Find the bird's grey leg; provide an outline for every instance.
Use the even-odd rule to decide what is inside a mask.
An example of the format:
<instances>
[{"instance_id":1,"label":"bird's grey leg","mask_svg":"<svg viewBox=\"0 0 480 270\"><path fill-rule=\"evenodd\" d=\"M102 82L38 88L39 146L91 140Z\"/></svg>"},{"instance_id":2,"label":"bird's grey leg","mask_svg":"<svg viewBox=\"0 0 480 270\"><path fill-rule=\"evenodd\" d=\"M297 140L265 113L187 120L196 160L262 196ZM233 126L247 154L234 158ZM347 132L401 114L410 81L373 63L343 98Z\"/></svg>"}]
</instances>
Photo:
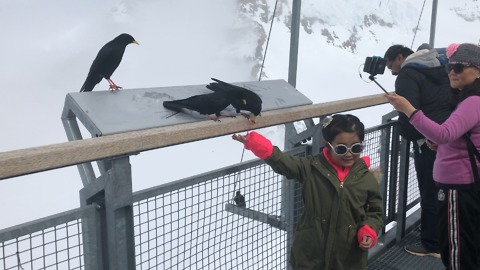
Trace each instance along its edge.
<instances>
[{"instance_id":1,"label":"bird's grey leg","mask_svg":"<svg viewBox=\"0 0 480 270\"><path fill-rule=\"evenodd\" d=\"M220 118L219 120L220 117L213 117L207 114L206 115L207 119L212 120L216 122L220 122Z\"/></svg>"},{"instance_id":2,"label":"bird's grey leg","mask_svg":"<svg viewBox=\"0 0 480 270\"><path fill-rule=\"evenodd\" d=\"M219 118L236 118L236 115L220 115Z\"/></svg>"},{"instance_id":3,"label":"bird's grey leg","mask_svg":"<svg viewBox=\"0 0 480 270\"><path fill-rule=\"evenodd\" d=\"M246 113L241 112L240 115L241 115L246 118L249 119L250 119L250 115Z\"/></svg>"}]
</instances>

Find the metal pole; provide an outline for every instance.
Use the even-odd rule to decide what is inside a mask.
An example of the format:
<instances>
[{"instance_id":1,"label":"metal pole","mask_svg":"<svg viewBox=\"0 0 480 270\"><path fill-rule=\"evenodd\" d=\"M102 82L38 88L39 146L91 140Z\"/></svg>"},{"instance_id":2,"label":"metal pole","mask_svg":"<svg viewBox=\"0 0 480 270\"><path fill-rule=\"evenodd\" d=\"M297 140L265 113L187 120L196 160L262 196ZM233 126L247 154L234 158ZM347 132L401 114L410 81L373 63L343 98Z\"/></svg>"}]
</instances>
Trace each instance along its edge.
<instances>
[{"instance_id":1,"label":"metal pole","mask_svg":"<svg viewBox=\"0 0 480 270\"><path fill-rule=\"evenodd\" d=\"M296 224L297 215L296 214L295 203L297 196L297 190L301 188L299 183L291 179L287 179L287 177L282 177L281 203L282 215L284 218L286 224L285 228L287 232L286 247L286 258L288 258L286 264L286 270L291 270L293 269L288 262L288 260L290 257L290 251L293 244L294 235ZM297 135L297 133L293 124L294 123L286 123L285 126L285 150L289 150L295 147L289 139Z\"/></svg>"},{"instance_id":2,"label":"metal pole","mask_svg":"<svg viewBox=\"0 0 480 270\"><path fill-rule=\"evenodd\" d=\"M297 64L298 60L298 46L299 40L300 18L301 0L293 0L292 9L292 17L291 32L290 47L289 66L288 79L288 83L294 87L296 87Z\"/></svg>"},{"instance_id":3,"label":"metal pole","mask_svg":"<svg viewBox=\"0 0 480 270\"><path fill-rule=\"evenodd\" d=\"M132 180L131 167L128 156L113 158L111 161L111 168L107 173L107 179L105 187L105 207L106 225L108 241L109 269L124 270L135 269L135 250L133 222L132 189Z\"/></svg>"},{"instance_id":4,"label":"metal pole","mask_svg":"<svg viewBox=\"0 0 480 270\"><path fill-rule=\"evenodd\" d=\"M433 0L432 7L431 25L430 32L430 40L429 42L430 46L434 47L435 34L436 28L436 21L438 4L438 0Z\"/></svg>"},{"instance_id":5,"label":"metal pole","mask_svg":"<svg viewBox=\"0 0 480 270\"><path fill-rule=\"evenodd\" d=\"M282 194L282 215L285 217L287 233L287 259L289 256L291 247L293 243L293 239L295 224L295 194L299 184L294 181L289 180L285 177L283 177ZM300 20L301 0L293 0L292 9L291 37L290 42L289 68L288 75L288 83L294 87L296 87L297 64L298 60L298 48L299 38ZM289 138L297 134L293 123L285 124L285 150L295 147L289 143ZM291 270L292 268L287 261L286 269Z\"/></svg>"},{"instance_id":6,"label":"metal pole","mask_svg":"<svg viewBox=\"0 0 480 270\"><path fill-rule=\"evenodd\" d=\"M89 239L89 242L96 243L97 248L89 246L88 261L91 265L97 261L98 269L109 269L122 270L135 269L135 257L133 217L132 180L131 167L128 156L121 156L112 158L104 161L109 169L97 179L89 184L80 191L81 205L84 206L91 204L96 204L98 213L94 219L89 221L90 223L85 225L90 233L101 234L97 239ZM95 256L91 255L94 250L100 251Z\"/></svg>"},{"instance_id":7,"label":"metal pole","mask_svg":"<svg viewBox=\"0 0 480 270\"><path fill-rule=\"evenodd\" d=\"M410 142L403 138L402 137L400 144L400 160L399 165L400 169L399 174L398 199L398 210L396 234L396 241L399 242L405 237L406 219L407 203L408 181L409 160L410 146Z\"/></svg>"},{"instance_id":8,"label":"metal pole","mask_svg":"<svg viewBox=\"0 0 480 270\"><path fill-rule=\"evenodd\" d=\"M70 96L67 96L61 118L67 137L69 141L79 140L83 139L76 119L76 115L74 113L70 108L74 102L72 100ZM93 182L96 178L93 168L90 162L79 164L78 163L77 167L84 187Z\"/></svg>"}]
</instances>

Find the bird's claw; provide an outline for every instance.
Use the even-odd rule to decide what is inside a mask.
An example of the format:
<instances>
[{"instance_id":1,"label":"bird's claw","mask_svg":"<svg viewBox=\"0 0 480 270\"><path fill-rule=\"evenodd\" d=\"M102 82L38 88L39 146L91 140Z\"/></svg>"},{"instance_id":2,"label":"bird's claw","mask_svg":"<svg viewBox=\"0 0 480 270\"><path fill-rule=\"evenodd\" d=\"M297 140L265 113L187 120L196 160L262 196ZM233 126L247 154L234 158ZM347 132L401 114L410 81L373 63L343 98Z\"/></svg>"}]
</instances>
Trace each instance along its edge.
<instances>
[{"instance_id":1,"label":"bird's claw","mask_svg":"<svg viewBox=\"0 0 480 270\"><path fill-rule=\"evenodd\" d=\"M245 113L240 113L242 116L248 119L250 119L250 115L249 115Z\"/></svg>"},{"instance_id":2,"label":"bird's claw","mask_svg":"<svg viewBox=\"0 0 480 270\"><path fill-rule=\"evenodd\" d=\"M219 118L221 117L213 117L209 115L207 115L207 119L213 120L215 122L221 122Z\"/></svg>"},{"instance_id":3,"label":"bird's claw","mask_svg":"<svg viewBox=\"0 0 480 270\"><path fill-rule=\"evenodd\" d=\"M243 116L247 119L248 119L249 122L253 124L256 124L257 123L256 118L254 115L250 115L245 113L239 113Z\"/></svg>"},{"instance_id":4,"label":"bird's claw","mask_svg":"<svg viewBox=\"0 0 480 270\"><path fill-rule=\"evenodd\" d=\"M255 124L257 123L257 117L258 119L257 115L251 114L247 117L247 118L250 123Z\"/></svg>"},{"instance_id":5,"label":"bird's claw","mask_svg":"<svg viewBox=\"0 0 480 270\"><path fill-rule=\"evenodd\" d=\"M119 86L114 85L110 85L109 90L113 91L118 90L120 90L124 88Z\"/></svg>"}]
</instances>

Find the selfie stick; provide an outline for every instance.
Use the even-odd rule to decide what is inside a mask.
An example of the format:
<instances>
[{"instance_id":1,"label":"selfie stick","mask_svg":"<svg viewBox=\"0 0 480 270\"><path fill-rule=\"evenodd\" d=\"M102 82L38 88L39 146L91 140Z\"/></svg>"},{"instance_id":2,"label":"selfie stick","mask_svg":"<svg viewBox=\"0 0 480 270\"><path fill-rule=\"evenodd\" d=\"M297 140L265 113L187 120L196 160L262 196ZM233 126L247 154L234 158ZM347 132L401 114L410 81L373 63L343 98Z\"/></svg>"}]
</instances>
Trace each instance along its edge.
<instances>
[{"instance_id":1,"label":"selfie stick","mask_svg":"<svg viewBox=\"0 0 480 270\"><path fill-rule=\"evenodd\" d=\"M374 82L388 95L389 93L376 81L374 75L370 75L369 78L370 80Z\"/></svg>"}]
</instances>

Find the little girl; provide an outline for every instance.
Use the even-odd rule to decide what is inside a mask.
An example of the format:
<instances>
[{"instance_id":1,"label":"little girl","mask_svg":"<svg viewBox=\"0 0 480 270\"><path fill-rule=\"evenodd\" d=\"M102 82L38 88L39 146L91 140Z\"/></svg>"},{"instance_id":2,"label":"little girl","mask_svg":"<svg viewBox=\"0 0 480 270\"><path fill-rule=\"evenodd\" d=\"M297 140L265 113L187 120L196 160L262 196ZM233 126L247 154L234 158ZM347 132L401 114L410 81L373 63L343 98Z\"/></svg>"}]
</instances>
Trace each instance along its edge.
<instances>
[{"instance_id":1,"label":"little girl","mask_svg":"<svg viewBox=\"0 0 480 270\"><path fill-rule=\"evenodd\" d=\"M364 125L358 118L352 115L338 114L324 120L322 132L325 146L321 154L311 157L295 157L283 153L266 138L255 132L251 132L246 136L234 134L232 138L244 144L246 149L250 150L258 157L264 160L274 171L291 179L295 179L302 183L302 190L304 205L304 211L297 226L290 257L290 263L294 269L366 269L367 263L367 251L377 243L377 233L382 225L382 199L380 195L379 186L374 176L368 169L370 161L369 157L359 157L363 149L364 131Z\"/></svg>"}]
</instances>

